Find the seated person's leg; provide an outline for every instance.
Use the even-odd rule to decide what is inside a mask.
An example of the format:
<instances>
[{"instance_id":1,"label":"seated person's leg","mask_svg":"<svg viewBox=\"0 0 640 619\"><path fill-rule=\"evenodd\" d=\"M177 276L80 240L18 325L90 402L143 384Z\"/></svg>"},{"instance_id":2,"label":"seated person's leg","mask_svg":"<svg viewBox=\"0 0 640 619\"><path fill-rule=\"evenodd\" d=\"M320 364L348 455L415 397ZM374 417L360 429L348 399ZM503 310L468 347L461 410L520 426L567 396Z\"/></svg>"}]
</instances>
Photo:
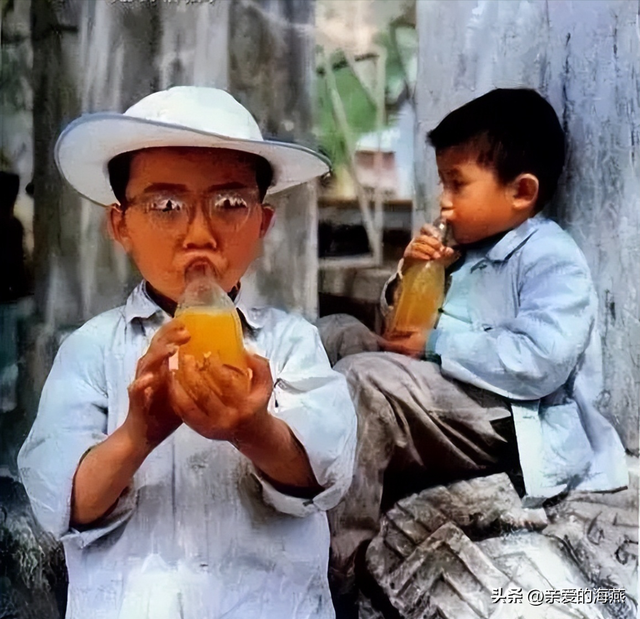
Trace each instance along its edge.
<instances>
[{"instance_id":1,"label":"seated person's leg","mask_svg":"<svg viewBox=\"0 0 640 619\"><path fill-rule=\"evenodd\" d=\"M358 417L358 443L353 483L342 502L328 514L331 530L331 568L334 590L347 589L353 584L356 553L362 544L366 545L377 534L384 499L384 509L393 501L401 498L402 490L408 494L432 485L491 473L504 467L508 442L493 429L492 420L499 418L508 418L510 414L507 402L498 396L443 377L437 364L391 353L365 353L346 357L335 366L347 379Z\"/></svg>"},{"instance_id":2,"label":"seated person's leg","mask_svg":"<svg viewBox=\"0 0 640 619\"><path fill-rule=\"evenodd\" d=\"M347 314L333 314L319 319L316 323L323 344L332 366L346 356L364 352L375 352L380 350L376 336L372 331L356 318Z\"/></svg>"}]
</instances>

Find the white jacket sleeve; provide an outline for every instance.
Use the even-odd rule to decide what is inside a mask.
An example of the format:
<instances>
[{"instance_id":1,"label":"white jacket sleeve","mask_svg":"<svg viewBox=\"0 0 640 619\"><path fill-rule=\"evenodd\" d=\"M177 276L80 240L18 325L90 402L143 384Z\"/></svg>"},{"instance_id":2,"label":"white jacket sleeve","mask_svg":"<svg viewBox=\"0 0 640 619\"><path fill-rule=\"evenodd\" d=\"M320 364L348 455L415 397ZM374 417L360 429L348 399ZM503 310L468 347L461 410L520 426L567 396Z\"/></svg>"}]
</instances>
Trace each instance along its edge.
<instances>
[{"instance_id":1,"label":"white jacket sleeve","mask_svg":"<svg viewBox=\"0 0 640 619\"><path fill-rule=\"evenodd\" d=\"M281 492L259 475L265 500L278 510L292 515L303 516L319 510L326 510L335 506L349 487L352 478L356 443L356 418L345 378L331 368L316 328L301 318L293 318L275 343L281 348L279 357L284 360L280 368L275 368L274 377L275 384L271 410L272 414L286 422L305 450L316 479L323 490L312 499L297 498Z\"/></svg>"},{"instance_id":2,"label":"white jacket sleeve","mask_svg":"<svg viewBox=\"0 0 640 619\"><path fill-rule=\"evenodd\" d=\"M135 506L135 494L130 487L123 494L115 508L107 515L85 530L79 531L70 527L72 486L77 467L87 451L105 439L107 428L107 398L104 372L103 353L94 329L86 325L66 339L59 349L41 395L37 416L29 434L18 455L18 463L21 479L29 497L34 514L43 528L59 539L74 538L80 546L84 546L114 529L129 518Z\"/></svg>"}]
</instances>

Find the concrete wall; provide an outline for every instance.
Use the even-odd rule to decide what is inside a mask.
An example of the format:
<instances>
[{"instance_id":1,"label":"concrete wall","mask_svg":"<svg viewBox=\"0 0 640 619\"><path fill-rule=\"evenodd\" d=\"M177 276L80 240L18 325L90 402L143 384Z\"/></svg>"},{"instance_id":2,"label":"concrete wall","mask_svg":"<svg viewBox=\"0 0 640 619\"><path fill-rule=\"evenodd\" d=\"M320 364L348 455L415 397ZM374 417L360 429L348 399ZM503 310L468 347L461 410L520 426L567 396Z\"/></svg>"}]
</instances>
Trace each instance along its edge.
<instances>
[{"instance_id":1,"label":"concrete wall","mask_svg":"<svg viewBox=\"0 0 640 619\"><path fill-rule=\"evenodd\" d=\"M23 190L32 178L33 156L32 133L32 91L29 78L32 61L32 53L30 29L29 1L15 4L0 15L1 39L0 56L0 123L0 169L13 171L21 175L20 191L14 212L25 228L26 243L29 251L33 250L33 232L32 228L33 202ZM6 1L0 5L5 7Z\"/></svg>"},{"instance_id":2,"label":"concrete wall","mask_svg":"<svg viewBox=\"0 0 640 619\"><path fill-rule=\"evenodd\" d=\"M416 172L419 208L414 227L437 212L437 173L432 149L425 146L424 136L451 110L496 87L531 87L539 90L554 106L569 136L567 164L562 183L550 212L574 237L588 258L600 299L599 323L604 345L605 390L601 402L601 411L616 424L629 451L638 452L638 414L640 403L640 213L637 200L640 193L640 55L639 2L626 0L500 1L453 1L441 2L417 1L417 17L420 45L417 101Z\"/></svg>"},{"instance_id":3,"label":"concrete wall","mask_svg":"<svg viewBox=\"0 0 640 619\"><path fill-rule=\"evenodd\" d=\"M229 58L229 91L254 114L265 137L314 147L312 110L315 61L314 3L307 0L239 0L230 3ZM276 210L275 221L267 236L263 254L244 281L247 297L257 303L266 303L300 313L311 319L317 316L318 259L317 254L317 200L315 183L308 183L281 194L271 201Z\"/></svg>"}]
</instances>

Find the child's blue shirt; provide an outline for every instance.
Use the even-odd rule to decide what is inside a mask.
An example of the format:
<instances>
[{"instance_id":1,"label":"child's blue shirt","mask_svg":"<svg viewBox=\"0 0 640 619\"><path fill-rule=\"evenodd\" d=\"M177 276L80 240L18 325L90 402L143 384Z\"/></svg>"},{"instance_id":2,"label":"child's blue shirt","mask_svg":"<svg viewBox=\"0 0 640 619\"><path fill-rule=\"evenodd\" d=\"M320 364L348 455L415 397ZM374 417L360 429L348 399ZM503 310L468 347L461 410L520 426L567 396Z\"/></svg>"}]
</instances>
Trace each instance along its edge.
<instances>
[{"instance_id":1,"label":"child's blue shirt","mask_svg":"<svg viewBox=\"0 0 640 619\"><path fill-rule=\"evenodd\" d=\"M539 214L510 231L496 242L468 252L462 264L453 272L440 319L427 344L427 351L439 354L443 374L506 397L511 401L517 441L527 494L532 503L571 488L586 490L608 490L626 486L628 479L623 447L615 430L597 409L602 390L601 342L596 328L597 298L585 257L572 238L555 223Z\"/></svg>"}]
</instances>

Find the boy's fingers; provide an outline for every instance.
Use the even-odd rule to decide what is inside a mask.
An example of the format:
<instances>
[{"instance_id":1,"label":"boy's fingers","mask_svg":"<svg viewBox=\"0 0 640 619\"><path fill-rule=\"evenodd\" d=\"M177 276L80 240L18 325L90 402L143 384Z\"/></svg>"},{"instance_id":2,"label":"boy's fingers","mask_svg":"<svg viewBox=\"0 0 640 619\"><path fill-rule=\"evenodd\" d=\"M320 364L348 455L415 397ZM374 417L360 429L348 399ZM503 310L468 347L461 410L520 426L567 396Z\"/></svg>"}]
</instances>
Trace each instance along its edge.
<instances>
[{"instance_id":1,"label":"boy's fingers","mask_svg":"<svg viewBox=\"0 0 640 619\"><path fill-rule=\"evenodd\" d=\"M420 249L412 248L405 253L404 257L414 260L423 261L430 261L439 259L439 254L424 251Z\"/></svg>"},{"instance_id":2,"label":"boy's fingers","mask_svg":"<svg viewBox=\"0 0 640 619\"><path fill-rule=\"evenodd\" d=\"M424 224L420 230L420 234L439 239L441 238L441 232L434 226L430 224Z\"/></svg>"},{"instance_id":3,"label":"boy's fingers","mask_svg":"<svg viewBox=\"0 0 640 619\"><path fill-rule=\"evenodd\" d=\"M186 392L191 396L196 403L200 404L205 390L206 389L210 391L194 357L191 355L183 355L180 359L180 370L177 375L178 381Z\"/></svg>"},{"instance_id":4,"label":"boy's fingers","mask_svg":"<svg viewBox=\"0 0 640 619\"><path fill-rule=\"evenodd\" d=\"M158 344L154 345L152 344L147 352L138 362L136 373L137 377L147 373L159 373L161 370L163 365L167 359L177 352L178 346L174 344L169 344L163 347Z\"/></svg>"},{"instance_id":5,"label":"boy's fingers","mask_svg":"<svg viewBox=\"0 0 640 619\"><path fill-rule=\"evenodd\" d=\"M407 246L405 253L414 253L417 251L430 255L438 251L433 246L421 244L413 241Z\"/></svg>"},{"instance_id":6,"label":"boy's fingers","mask_svg":"<svg viewBox=\"0 0 640 619\"><path fill-rule=\"evenodd\" d=\"M157 377L150 373L145 373L140 376L136 377L134 381L130 384L129 389L130 392L137 392L142 391L153 384L156 380Z\"/></svg>"},{"instance_id":7,"label":"boy's fingers","mask_svg":"<svg viewBox=\"0 0 640 619\"><path fill-rule=\"evenodd\" d=\"M421 244L431 246L435 248L445 247L439 239L432 236L422 234L417 236L413 240L413 244Z\"/></svg>"},{"instance_id":8,"label":"boy's fingers","mask_svg":"<svg viewBox=\"0 0 640 619\"><path fill-rule=\"evenodd\" d=\"M191 336L185 326L179 320L175 319L160 327L152 339L150 344L149 351L163 349L170 345L175 345L179 346L188 342Z\"/></svg>"},{"instance_id":9,"label":"boy's fingers","mask_svg":"<svg viewBox=\"0 0 640 619\"><path fill-rule=\"evenodd\" d=\"M436 260L441 258L441 254L432 248L426 248L413 246L409 246L405 252L403 257L421 261L427 261Z\"/></svg>"},{"instance_id":10,"label":"boy's fingers","mask_svg":"<svg viewBox=\"0 0 640 619\"><path fill-rule=\"evenodd\" d=\"M222 397L223 390L221 385L216 379L216 371L211 371L211 366L218 367L219 359L213 356L205 358L203 363L201 365L197 363L193 357L187 355L187 376L196 373L199 375L200 380L204 382L208 389L212 391L218 398Z\"/></svg>"},{"instance_id":11,"label":"boy's fingers","mask_svg":"<svg viewBox=\"0 0 640 619\"><path fill-rule=\"evenodd\" d=\"M174 412L181 418L184 423L203 436L210 438L211 430L211 419L200 407L194 400L178 379L174 373L169 377L169 392Z\"/></svg>"},{"instance_id":12,"label":"boy's fingers","mask_svg":"<svg viewBox=\"0 0 640 619\"><path fill-rule=\"evenodd\" d=\"M178 381L189 396L205 411L212 410L221 405L218 391L215 385L210 384L206 377L206 373L200 370L194 357L190 355L184 355L181 361L181 370L177 375Z\"/></svg>"},{"instance_id":13,"label":"boy's fingers","mask_svg":"<svg viewBox=\"0 0 640 619\"><path fill-rule=\"evenodd\" d=\"M412 241L411 245L415 247L424 249L426 251L432 250L439 253L443 252L446 247L438 240L431 237L420 236Z\"/></svg>"},{"instance_id":14,"label":"boy's fingers","mask_svg":"<svg viewBox=\"0 0 640 619\"><path fill-rule=\"evenodd\" d=\"M405 257L409 256L427 260L440 258L443 254L446 248L437 238L421 235L414 238L407 247L405 253Z\"/></svg>"},{"instance_id":15,"label":"boy's fingers","mask_svg":"<svg viewBox=\"0 0 640 619\"><path fill-rule=\"evenodd\" d=\"M252 383L256 385L263 384L273 386L273 380L268 359L256 354L247 355L247 362L252 374Z\"/></svg>"},{"instance_id":16,"label":"boy's fingers","mask_svg":"<svg viewBox=\"0 0 640 619\"><path fill-rule=\"evenodd\" d=\"M444 245L438 238L421 235L414 238L411 243L407 246L404 256L418 260L437 260L443 258L450 258L456 255L456 251L451 247Z\"/></svg>"},{"instance_id":17,"label":"boy's fingers","mask_svg":"<svg viewBox=\"0 0 640 619\"><path fill-rule=\"evenodd\" d=\"M149 390L151 390L157 379L157 377L150 373L146 373L141 376L136 378L128 387L128 391L130 403L144 407L148 404L150 395Z\"/></svg>"},{"instance_id":18,"label":"boy's fingers","mask_svg":"<svg viewBox=\"0 0 640 619\"><path fill-rule=\"evenodd\" d=\"M248 375L247 371L234 366L222 363L218 356L211 355L204 360L203 367L203 374L219 395L226 400L235 396L240 397L247 392L249 384Z\"/></svg>"},{"instance_id":19,"label":"boy's fingers","mask_svg":"<svg viewBox=\"0 0 640 619\"><path fill-rule=\"evenodd\" d=\"M167 359L178 351L180 345L184 344L189 341L190 337L188 332L180 322L174 320L162 326L154 336L147 351L141 358L138 363L137 374L139 375L145 372L152 371L158 371L166 359Z\"/></svg>"},{"instance_id":20,"label":"boy's fingers","mask_svg":"<svg viewBox=\"0 0 640 619\"><path fill-rule=\"evenodd\" d=\"M167 343L171 342L179 344L186 343L190 338L190 334L182 322L176 318L165 324L160 327L152 339L152 343L155 342Z\"/></svg>"}]
</instances>

